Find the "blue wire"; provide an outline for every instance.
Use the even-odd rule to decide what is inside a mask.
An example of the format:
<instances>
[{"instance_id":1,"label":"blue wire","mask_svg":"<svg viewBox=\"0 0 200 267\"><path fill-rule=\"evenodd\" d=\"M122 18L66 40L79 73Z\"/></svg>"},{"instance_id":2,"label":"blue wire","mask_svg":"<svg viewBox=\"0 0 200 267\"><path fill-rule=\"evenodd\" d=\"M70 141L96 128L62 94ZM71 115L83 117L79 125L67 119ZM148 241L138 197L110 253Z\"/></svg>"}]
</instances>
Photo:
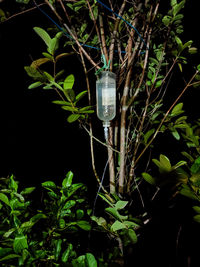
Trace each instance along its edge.
<instances>
[{"instance_id":1,"label":"blue wire","mask_svg":"<svg viewBox=\"0 0 200 267\"><path fill-rule=\"evenodd\" d=\"M38 6L35 0L34 1L34 2L37 8L50 20L56 25L58 29L59 29L69 38L73 40L74 40L74 38L65 32L61 26L55 21L42 9ZM136 28L127 21L120 16L107 6L103 3L101 1L97 0L97 2L98 2L106 8L117 16L121 19L136 31L142 41L143 41L147 48L148 48L145 42L139 33ZM80 45L86 47L98 50L98 51L102 50L100 48L85 44L81 43L80 44ZM121 53L124 54L127 52L122 50ZM146 52L142 52L139 54L143 54ZM118 52L118 50L113 50L116 52Z\"/></svg>"},{"instance_id":2,"label":"blue wire","mask_svg":"<svg viewBox=\"0 0 200 267\"><path fill-rule=\"evenodd\" d=\"M44 10L39 7L35 1L34 2L35 4L40 11L49 19L56 25L58 29L59 29L69 38L73 40L74 40L74 38L65 32L62 27L49 16ZM93 46L81 43L80 44L80 45L90 48L98 50L100 50L100 48L94 47Z\"/></svg>"},{"instance_id":3,"label":"blue wire","mask_svg":"<svg viewBox=\"0 0 200 267\"><path fill-rule=\"evenodd\" d=\"M108 10L114 14L118 17L128 25L132 28L133 28L140 38L143 43L144 43L147 48L148 49L149 49L146 43L142 37L139 32L132 24L125 20L125 19L115 12L110 8L99 0L96 0L96 1Z\"/></svg>"}]
</instances>

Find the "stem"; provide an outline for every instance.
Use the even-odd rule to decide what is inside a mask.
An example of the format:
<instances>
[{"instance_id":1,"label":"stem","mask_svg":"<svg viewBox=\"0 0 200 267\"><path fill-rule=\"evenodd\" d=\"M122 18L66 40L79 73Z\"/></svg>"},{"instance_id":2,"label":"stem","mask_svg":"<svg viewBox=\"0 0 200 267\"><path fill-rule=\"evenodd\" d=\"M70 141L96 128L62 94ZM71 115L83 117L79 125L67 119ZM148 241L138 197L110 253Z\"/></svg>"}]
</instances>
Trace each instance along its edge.
<instances>
[{"instance_id":1,"label":"stem","mask_svg":"<svg viewBox=\"0 0 200 267\"><path fill-rule=\"evenodd\" d=\"M3 21L1 22L3 23L8 21L20 15L22 15L29 12L33 11L33 10L38 8L39 7L43 5L45 5L45 3L40 3L42 4L39 4L36 6L25 10L18 13L14 14L7 18Z\"/></svg>"},{"instance_id":2,"label":"stem","mask_svg":"<svg viewBox=\"0 0 200 267\"><path fill-rule=\"evenodd\" d=\"M115 175L115 168L114 159L113 150L109 147L113 147L113 128L111 127L109 127L109 137L108 141L109 145L108 150L108 154L109 170L109 177L110 189L110 193L113 194L116 192Z\"/></svg>"},{"instance_id":3,"label":"stem","mask_svg":"<svg viewBox=\"0 0 200 267\"><path fill-rule=\"evenodd\" d=\"M70 35L74 40L76 43L79 49L81 49L81 50L85 56L95 68L100 69L100 67L94 62L90 56L83 47L78 40L77 36L72 31L68 26L63 20L57 12L53 6L53 5L50 4L48 0L44 0L51 9L56 16L66 29Z\"/></svg>"},{"instance_id":4,"label":"stem","mask_svg":"<svg viewBox=\"0 0 200 267\"><path fill-rule=\"evenodd\" d=\"M135 161L135 167L136 165L140 159L147 149L151 144L154 140L159 132L159 131L165 120L169 114L169 113L179 100L185 92L190 86L192 86L191 82L192 82L195 77L199 72L200 71L196 71L194 75L192 77L188 83L176 99L166 113L162 120L153 136L146 146L142 151L138 157Z\"/></svg>"},{"instance_id":5,"label":"stem","mask_svg":"<svg viewBox=\"0 0 200 267\"><path fill-rule=\"evenodd\" d=\"M118 32L118 28L120 20L120 18L118 17L117 16L116 21L114 27L114 32L113 30L111 42L109 50L110 51L109 55L110 65L110 71L112 71L113 65L113 60L114 48L116 37ZM123 1L123 2L120 9L119 14L119 16L122 16L122 14L124 10L126 3L126 1Z\"/></svg>"},{"instance_id":6,"label":"stem","mask_svg":"<svg viewBox=\"0 0 200 267\"><path fill-rule=\"evenodd\" d=\"M106 59L107 65L108 63L108 55L106 45L105 35L103 23L102 15L99 15L99 23L100 27L101 41L103 53Z\"/></svg>"}]
</instances>

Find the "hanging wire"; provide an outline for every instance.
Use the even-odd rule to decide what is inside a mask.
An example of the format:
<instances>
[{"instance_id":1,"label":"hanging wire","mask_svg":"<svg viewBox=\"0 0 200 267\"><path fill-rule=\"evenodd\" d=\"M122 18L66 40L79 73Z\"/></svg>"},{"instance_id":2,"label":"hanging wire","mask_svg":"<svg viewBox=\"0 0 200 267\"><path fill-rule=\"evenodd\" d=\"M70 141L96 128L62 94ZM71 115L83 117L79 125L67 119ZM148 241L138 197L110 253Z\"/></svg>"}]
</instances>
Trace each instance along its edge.
<instances>
[{"instance_id":1,"label":"hanging wire","mask_svg":"<svg viewBox=\"0 0 200 267\"><path fill-rule=\"evenodd\" d=\"M142 37L139 32L131 23L126 20L121 16L114 11L105 4L99 0L95 0L105 8L111 12L123 21L132 28L133 28L138 35L142 42L143 42L147 49L149 49L148 45L146 43Z\"/></svg>"},{"instance_id":2,"label":"hanging wire","mask_svg":"<svg viewBox=\"0 0 200 267\"><path fill-rule=\"evenodd\" d=\"M101 180L97 193L95 198L92 212L92 215L94 215L96 204L99 194L100 191L102 187L105 175L109 160L108 159L105 165Z\"/></svg>"},{"instance_id":3,"label":"hanging wire","mask_svg":"<svg viewBox=\"0 0 200 267\"><path fill-rule=\"evenodd\" d=\"M146 43L142 37L139 32L132 24L127 21L122 17L99 0L96 0L97 2L114 14L118 17L128 25L132 28L133 28L147 48L148 49L149 49ZM64 35L71 39L75 41L74 39L71 35L67 34L65 30L51 17L37 4L35 0L33 0L33 1L35 5L41 13L43 13L47 18L53 22L54 26L55 24L57 28L64 33ZM80 45L86 47L100 51L101 49L97 47L89 45L82 43L80 43ZM123 50L122 49L121 53L124 54L127 52ZM144 51L139 54L143 54L145 53ZM114 51L118 53L118 50L114 50Z\"/></svg>"}]
</instances>

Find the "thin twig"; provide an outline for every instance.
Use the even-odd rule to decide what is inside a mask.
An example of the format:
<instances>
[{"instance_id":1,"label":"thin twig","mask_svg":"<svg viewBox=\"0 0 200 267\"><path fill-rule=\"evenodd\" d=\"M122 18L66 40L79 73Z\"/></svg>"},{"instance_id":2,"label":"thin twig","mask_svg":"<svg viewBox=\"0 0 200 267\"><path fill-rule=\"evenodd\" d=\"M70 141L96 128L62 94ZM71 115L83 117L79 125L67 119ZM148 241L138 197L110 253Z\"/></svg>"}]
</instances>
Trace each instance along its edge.
<instances>
[{"instance_id":1,"label":"thin twig","mask_svg":"<svg viewBox=\"0 0 200 267\"><path fill-rule=\"evenodd\" d=\"M109 145L101 141L93 135L92 135L88 129L83 125L83 127L90 136L96 141L102 145L106 147L111 149L112 151L113 149L113 152L119 153L121 152L113 148Z\"/></svg>"},{"instance_id":2,"label":"thin twig","mask_svg":"<svg viewBox=\"0 0 200 267\"><path fill-rule=\"evenodd\" d=\"M70 35L74 40L85 56L89 61L96 69L100 69L100 67L94 62L90 56L83 47L80 43L77 37L68 26L67 24L63 22L63 20L57 12L53 6L53 5L50 4L48 0L45 0L45 1L59 20L63 25L66 29Z\"/></svg>"},{"instance_id":3,"label":"thin twig","mask_svg":"<svg viewBox=\"0 0 200 267\"><path fill-rule=\"evenodd\" d=\"M110 66L110 71L112 71L113 66L113 62L114 48L116 37L118 33L118 30L120 19L121 18L117 17L114 27L114 29L112 35L111 42L109 50L109 54ZM124 0L119 11L119 16L122 16L126 3L126 1Z\"/></svg>"},{"instance_id":4,"label":"thin twig","mask_svg":"<svg viewBox=\"0 0 200 267\"><path fill-rule=\"evenodd\" d=\"M148 143L142 151L135 161L135 165L137 164L139 160L154 140L159 132L160 129L166 119L169 114L169 113L179 100L185 92L192 84L191 84L196 75L200 72L198 71L196 71L194 75L192 77L188 83L176 99L165 114L157 129L154 134L150 141Z\"/></svg>"},{"instance_id":5,"label":"thin twig","mask_svg":"<svg viewBox=\"0 0 200 267\"><path fill-rule=\"evenodd\" d=\"M37 9L37 6L30 8L15 14L14 14L7 18L3 21L2 20L2 24L4 22L6 22L18 16L25 14L34 10ZM38 4L38 6L46 5L46 3L40 3L42 4Z\"/></svg>"}]
</instances>

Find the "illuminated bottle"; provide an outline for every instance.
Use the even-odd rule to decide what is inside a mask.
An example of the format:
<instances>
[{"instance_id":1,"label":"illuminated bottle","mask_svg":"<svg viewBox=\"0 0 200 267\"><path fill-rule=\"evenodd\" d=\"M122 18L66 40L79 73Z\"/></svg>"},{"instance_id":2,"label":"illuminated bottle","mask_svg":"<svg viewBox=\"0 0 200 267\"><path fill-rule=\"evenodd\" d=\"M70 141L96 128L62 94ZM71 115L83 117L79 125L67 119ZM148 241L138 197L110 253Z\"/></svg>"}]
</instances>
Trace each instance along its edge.
<instances>
[{"instance_id":1,"label":"illuminated bottle","mask_svg":"<svg viewBox=\"0 0 200 267\"><path fill-rule=\"evenodd\" d=\"M97 108L97 115L99 119L103 121L103 125L105 133L105 137L107 141L108 133L108 128L110 125L110 121L113 120L116 114L116 76L114 73L107 71L102 71L99 78L96 83L96 88Z\"/></svg>"}]
</instances>

